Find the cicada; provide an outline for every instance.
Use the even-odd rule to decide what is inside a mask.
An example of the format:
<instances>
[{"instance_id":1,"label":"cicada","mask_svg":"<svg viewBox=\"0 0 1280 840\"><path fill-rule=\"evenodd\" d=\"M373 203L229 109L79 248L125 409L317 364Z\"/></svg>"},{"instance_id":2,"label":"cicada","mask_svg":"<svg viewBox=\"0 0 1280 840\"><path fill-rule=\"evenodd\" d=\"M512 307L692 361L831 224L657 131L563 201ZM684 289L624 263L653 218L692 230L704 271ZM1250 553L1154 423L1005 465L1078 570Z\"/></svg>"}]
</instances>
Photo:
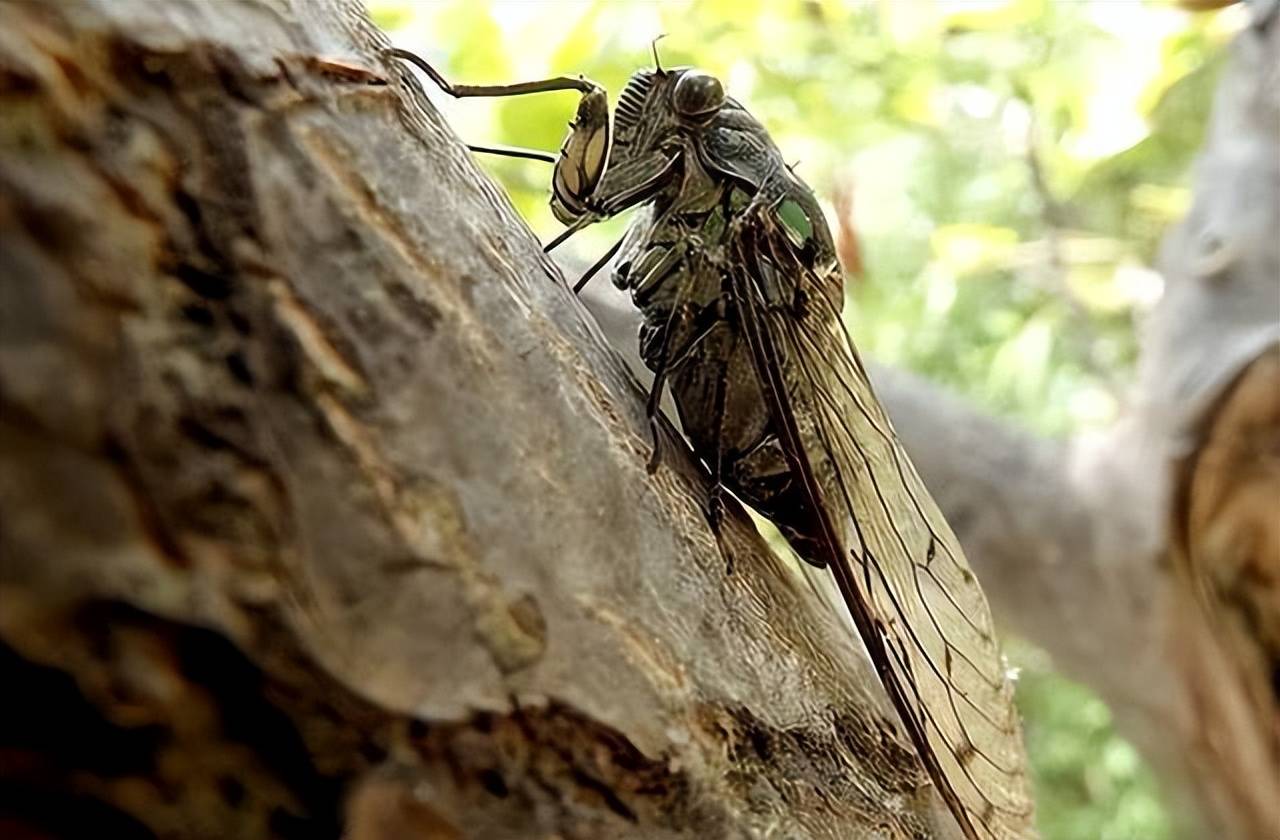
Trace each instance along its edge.
<instances>
[{"instance_id":1,"label":"cicada","mask_svg":"<svg viewBox=\"0 0 1280 840\"><path fill-rule=\"evenodd\" d=\"M639 352L655 377L647 410L654 421L664 389L671 392L685 435L714 480L710 514L715 523L720 495L729 492L775 523L803 561L831 570L858 634L930 778L968 840L1033 837L1033 814L1012 691L984 596L950 529L926 490L878 400L841 317L845 291L833 241L815 194L793 172L764 128L711 74L685 67L644 69L630 77L611 116L605 90L582 76L507 85L455 86L411 52L395 50L455 97L517 95L570 88L583 94L558 156L477 146L471 148L553 161L551 207L568 229L547 246L549 250L586 225L643 205L614 267L613 280L643 313ZM575 292L614 255L616 245L575 285Z\"/></svg>"}]
</instances>

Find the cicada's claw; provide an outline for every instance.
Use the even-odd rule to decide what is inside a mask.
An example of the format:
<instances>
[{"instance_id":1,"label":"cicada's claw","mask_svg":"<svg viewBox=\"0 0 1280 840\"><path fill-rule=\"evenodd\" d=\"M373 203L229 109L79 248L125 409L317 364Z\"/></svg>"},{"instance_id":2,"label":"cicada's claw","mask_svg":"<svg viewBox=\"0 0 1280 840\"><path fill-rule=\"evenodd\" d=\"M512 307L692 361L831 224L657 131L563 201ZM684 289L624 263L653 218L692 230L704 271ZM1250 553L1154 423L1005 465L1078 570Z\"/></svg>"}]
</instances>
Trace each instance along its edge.
<instances>
[{"instance_id":1,"label":"cicada's claw","mask_svg":"<svg viewBox=\"0 0 1280 840\"><path fill-rule=\"evenodd\" d=\"M650 457L646 463L646 471L648 475L652 475L656 473L662 461L662 439L661 432L658 421L656 416L651 416L649 422L651 433L652 448Z\"/></svg>"}]
</instances>

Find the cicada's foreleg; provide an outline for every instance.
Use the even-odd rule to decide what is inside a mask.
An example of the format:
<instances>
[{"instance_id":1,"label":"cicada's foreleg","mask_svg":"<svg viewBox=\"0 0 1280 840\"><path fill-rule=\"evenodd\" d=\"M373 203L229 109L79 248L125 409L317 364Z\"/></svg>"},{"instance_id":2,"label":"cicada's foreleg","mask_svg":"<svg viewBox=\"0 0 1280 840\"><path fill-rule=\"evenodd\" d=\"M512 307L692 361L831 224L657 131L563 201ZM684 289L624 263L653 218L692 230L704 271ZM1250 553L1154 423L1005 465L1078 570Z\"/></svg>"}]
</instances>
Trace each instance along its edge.
<instances>
[{"instance_id":1,"label":"cicada's foreleg","mask_svg":"<svg viewBox=\"0 0 1280 840\"><path fill-rule=\"evenodd\" d=\"M456 85L449 82L433 67L418 55L400 48L393 48L388 52L391 56L407 61L427 74L437 86L446 93L456 98L517 96L534 93L567 90L577 90L585 94L599 89L598 85L582 77L560 76L535 81L497 85Z\"/></svg>"},{"instance_id":2,"label":"cicada's foreleg","mask_svg":"<svg viewBox=\"0 0 1280 840\"><path fill-rule=\"evenodd\" d=\"M544 252L550 252L584 227L617 214L651 198L671 182L678 172L680 154L670 157L660 152L655 152L610 169L586 197L578 200L578 207L566 200L561 188L561 178L568 160L563 154L556 168L557 174L552 206L557 216L569 226L544 247ZM557 207L557 201L569 208L564 216Z\"/></svg>"},{"instance_id":3,"label":"cicada's foreleg","mask_svg":"<svg viewBox=\"0 0 1280 840\"><path fill-rule=\"evenodd\" d=\"M653 385L647 404L647 415L653 438L653 453L647 467L650 474L655 472L660 463L660 444L659 411L661 398L669 372L677 369L693 356L695 350L723 318L723 308L715 304L698 310L692 304L682 303L674 310L668 320ZM716 487L713 491L713 499L717 499L721 488L722 460L717 454L717 463L712 465ZM673 350L671 346L672 334L678 329L681 334L688 332L689 336L682 346ZM724 403L724 384L721 380L717 390L717 403ZM719 416L723 415L723 405L718 405Z\"/></svg>"},{"instance_id":4,"label":"cicada's foreleg","mask_svg":"<svg viewBox=\"0 0 1280 840\"><path fill-rule=\"evenodd\" d=\"M541 161L554 164L559 160L556 155L538 150L506 146L484 146L476 144L467 144L467 148L471 151L515 158Z\"/></svg>"},{"instance_id":5,"label":"cicada's foreleg","mask_svg":"<svg viewBox=\"0 0 1280 840\"><path fill-rule=\"evenodd\" d=\"M654 151L609 168L589 199L589 209L604 217L611 216L637 205L651 198L677 175L683 152L679 151L672 152Z\"/></svg>"},{"instance_id":6,"label":"cicada's foreleg","mask_svg":"<svg viewBox=\"0 0 1280 840\"><path fill-rule=\"evenodd\" d=\"M405 50L393 49L391 55L409 62L424 72L446 93L456 98L516 96L554 91L575 90L582 94L568 132L557 156L535 151L491 146L469 146L472 150L515 157L549 160L555 164L552 180L551 208L557 219L569 226L568 230L544 249L549 251L573 232L611 213L597 211L590 201L608 166L611 138L608 101L605 89L583 77L559 76L536 81L497 85L456 85L448 81L425 60Z\"/></svg>"},{"instance_id":7,"label":"cicada's foreleg","mask_svg":"<svg viewBox=\"0 0 1280 840\"><path fill-rule=\"evenodd\" d=\"M542 80L502 85L456 85L450 82L431 65L419 56L405 49L393 48L387 52L390 56L406 61L421 70L445 93L456 98L516 96L535 93L568 90L576 90L584 94L593 94L603 97L603 90L587 79L580 77L560 76ZM469 149L476 152L555 163L559 162L560 156L547 152L516 147L467 144Z\"/></svg>"},{"instance_id":8,"label":"cicada's foreleg","mask_svg":"<svg viewBox=\"0 0 1280 840\"><path fill-rule=\"evenodd\" d=\"M391 49L390 55L405 60L421 70L444 92L456 98L513 96L574 89L582 95L558 155L553 156L542 152L504 147L469 145L473 151L550 161L555 164L552 180L551 208L557 218L569 228L544 248L548 252L574 232L600 219L614 214L618 210L592 200L608 166L612 141L607 94L603 88L583 77L560 76L536 81L497 85L459 85L451 83L421 57L402 49ZM624 203L632 201L624 194Z\"/></svg>"}]
</instances>

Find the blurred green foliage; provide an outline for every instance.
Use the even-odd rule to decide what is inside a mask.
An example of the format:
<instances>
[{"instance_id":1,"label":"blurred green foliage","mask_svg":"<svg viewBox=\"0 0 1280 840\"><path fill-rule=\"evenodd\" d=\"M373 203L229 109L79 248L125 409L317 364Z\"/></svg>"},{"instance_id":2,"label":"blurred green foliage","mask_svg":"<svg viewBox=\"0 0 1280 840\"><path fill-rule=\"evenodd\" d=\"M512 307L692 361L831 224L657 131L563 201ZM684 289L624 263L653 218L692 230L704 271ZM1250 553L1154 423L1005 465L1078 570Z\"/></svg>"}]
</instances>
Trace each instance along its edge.
<instances>
[{"instance_id":1,"label":"blurred green foliage","mask_svg":"<svg viewBox=\"0 0 1280 840\"><path fill-rule=\"evenodd\" d=\"M1044 654L1013 643L1008 654L1023 665L1017 686L1017 700L1024 719L1024 736L1036 779L1038 818L1045 840L1159 840L1175 836L1171 820L1160 800L1156 784L1132 745L1115 734L1108 707L1085 687L1054 674Z\"/></svg>"},{"instance_id":2,"label":"blurred green foliage","mask_svg":"<svg viewBox=\"0 0 1280 840\"><path fill-rule=\"evenodd\" d=\"M695 64L722 77L731 93L761 119L798 170L824 200L851 189L852 222L861 242L866 275L850 285L854 302L848 314L861 350L888 362L908 366L1037 431L1056 434L1111 420L1135 353L1134 319L1160 294L1160 278L1149 269L1162 230L1188 207L1188 167L1201 139L1222 48L1235 24L1231 15L1193 16L1164 3L1133 0L889 0L855 3L827 0L697 0L693 2L538 2L370 0L371 11L399 45L418 51L458 82L500 82L582 72L617 94L633 71L650 63L650 43L657 35L664 65ZM1023 674L1019 695L1037 780L1041 826L1047 840L1160 840L1173 834L1151 778L1130 746L1114 734L1106 708L1084 689L1055 675L1039 653L1016 647ZM472 140L557 150L576 102L574 93L456 102L431 93L460 134ZM544 240L560 230L546 206L550 169L543 164L490 158L485 161ZM624 219L574 238L587 263L613 241Z\"/></svg>"}]
</instances>

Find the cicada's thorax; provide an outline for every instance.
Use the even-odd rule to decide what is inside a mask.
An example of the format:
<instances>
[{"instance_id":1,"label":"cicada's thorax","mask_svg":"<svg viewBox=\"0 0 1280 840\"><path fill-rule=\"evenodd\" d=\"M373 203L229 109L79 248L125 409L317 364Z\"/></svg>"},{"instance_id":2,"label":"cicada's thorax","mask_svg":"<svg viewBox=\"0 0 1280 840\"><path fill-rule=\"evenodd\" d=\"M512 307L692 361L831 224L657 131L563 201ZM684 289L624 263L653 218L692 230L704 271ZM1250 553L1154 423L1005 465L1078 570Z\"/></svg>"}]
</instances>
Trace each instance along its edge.
<instances>
[{"instance_id":1,"label":"cicada's thorax","mask_svg":"<svg viewBox=\"0 0 1280 840\"><path fill-rule=\"evenodd\" d=\"M724 486L765 515L784 519L806 508L787 461L726 283L732 218L751 202L752 194L742 185L711 176L695 159L685 165L681 180L635 223L613 275L614 284L628 291L643 315L639 349L646 365L656 372L665 368L665 375L684 430L695 451L705 460Z\"/></svg>"}]
</instances>

